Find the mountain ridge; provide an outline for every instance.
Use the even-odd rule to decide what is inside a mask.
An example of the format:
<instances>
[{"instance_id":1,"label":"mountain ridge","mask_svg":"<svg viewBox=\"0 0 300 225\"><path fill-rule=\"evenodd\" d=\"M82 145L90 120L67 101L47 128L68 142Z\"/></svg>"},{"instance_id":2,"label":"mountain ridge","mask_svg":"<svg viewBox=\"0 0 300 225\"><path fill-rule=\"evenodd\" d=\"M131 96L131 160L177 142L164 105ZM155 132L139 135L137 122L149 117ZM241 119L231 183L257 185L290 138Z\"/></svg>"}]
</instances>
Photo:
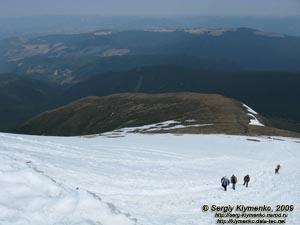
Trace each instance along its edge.
<instances>
[{"instance_id":1,"label":"mountain ridge","mask_svg":"<svg viewBox=\"0 0 300 225\"><path fill-rule=\"evenodd\" d=\"M251 125L252 120L259 121L267 121L264 117L255 114L244 105L236 100L215 94L203 94L184 92L186 93L150 94L133 93L117 94L101 97L92 96L75 101L69 104L50 111L45 112L30 120L17 130L21 133L43 135L54 135L67 136L88 135L107 132L127 127L135 127L173 120L178 121L185 127L178 129L159 130L154 132L181 133L200 133L209 134L214 133L248 135L290 136L300 136L300 134L295 133L261 125Z\"/></svg>"},{"instance_id":2,"label":"mountain ridge","mask_svg":"<svg viewBox=\"0 0 300 225\"><path fill-rule=\"evenodd\" d=\"M130 69L152 64L147 63L146 59L142 60L130 58L136 56L154 56L150 60L154 65L175 62L174 56L169 59L163 56L177 55L186 56L185 62L190 58L194 58L194 65L199 67L198 63L203 64L204 67L214 61L229 62L234 69L261 71L288 71L295 72L300 71L300 63L298 55L300 55L300 37L290 36L265 32L248 28L235 28L231 29L225 28L216 29L198 28L188 28L190 29L172 30L164 29L115 31L111 32L105 31L95 31L91 33L51 35L26 39L22 38L16 38L0 41L0 71L18 73L43 79L47 79L61 83L73 83L89 75L87 65L99 62L104 65L107 69L103 71L98 66L95 73L108 72L108 70L117 71L121 68ZM120 66L110 67L112 62L118 62ZM222 63L220 68L227 69L226 64ZM131 66L127 67L125 62L129 62ZM154 57L159 56L163 58L159 60ZM61 62L66 62L62 66ZM184 65L189 65L187 61Z\"/></svg>"}]
</instances>

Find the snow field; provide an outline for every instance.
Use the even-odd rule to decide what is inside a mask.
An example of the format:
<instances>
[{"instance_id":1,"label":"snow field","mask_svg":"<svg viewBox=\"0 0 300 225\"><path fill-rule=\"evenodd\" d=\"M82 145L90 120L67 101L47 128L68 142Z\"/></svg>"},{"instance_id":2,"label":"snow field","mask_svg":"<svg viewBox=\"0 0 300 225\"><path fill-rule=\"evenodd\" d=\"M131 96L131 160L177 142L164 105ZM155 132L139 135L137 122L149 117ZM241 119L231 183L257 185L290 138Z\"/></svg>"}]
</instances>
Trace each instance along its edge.
<instances>
[{"instance_id":1,"label":"snow field","mask_svg":"<svg viewBox=\"0 0 300 225\"><path fill-rule=\"evenodd\" d=\"M42 224L68 225L66 224L87 225L95 224L108 225L114 224L131 225L136 224L136 221L130 219L125 215L120 213L113 207L102 202L101 199L91 193L85 191L68 189L46 175L32 166L30 162L25 163L14 159L4 154L0 154L0 162L1 166L0 175L0 181L1 185L0 194L0 225L38 225Z\"/></svg>"},{"instance_id":2,"label":"snow field","mask_svg":"<svg viewBox=\"0 0 300 225\"><path fill-rule=\"evenodd\" d=\"M297 224L300 219L300 194L299 183L300 144L298 139L284 138L276 139L265 137L254 137L215 135L127 134L123 137L103 136L93 138L79 137L48 137L26 136L7 134L0 134L0 155L7 155L19 161L26 162L31 161L30 165L39 170L44 171L44 174L55 180L58 184L43 178L38 185L30 185L30 192L41 192L43 196L58 196L57 192L62 192L61 197L57 197L59 202L70 202L68 207L54 208L54 212L49 218L48 224L61 224L68 219L79 224L98 224L94 221L104 221L103 217L108 218L106 225L122 224L114 221L116 214L103 210L110 208L103 202L110 202L117 208L117 212L128 212L132 216L127 216L121 213L122 222L134 222L129 218L137 218L138 224L151 225L203 225L216 224L216 220L211 212L204 213L201 209L203 204L230 205L243 204L252 206L286 204L295 204L295 211L289 214L286 224L291 225ZM230 186L227 192L223 191L220 182L221 177L226 176L230 177L233 173L237 176L238 180L235 192ZM40 218L44 218L45 212L50 209L37 207L36 217L30 217L32 224ZM251 178L249 188L243 187L243 178L248 173ZM69 209L75 205L73 194L86 196L79 198L75 212ZM279 162L282 167L279 175L274 175L274 168ZM17 163L10 162L7 166L1 163L1 172L7 167L16 167ZM22 211L13 218L22 218L30 213L26 211ZM9 217L0 210L0 218L7 222ZM101 197L103 201L95 201L88 192ZM1 199L1 208L10 202ZM27 205L33 204L34 198L29 197ZM21 197L12 193L11 197L17 200ZM63 219L56 217L61 214L67 216ZM12 208L19 207L22 203L18 202ZM28 186L27 181L18 182ZM19 174L19 181L25 174ZM87 222L89 217L94 223ZM13 182L11 188L18 185ZM32 168L25 168L32 172ZM38 172L36 176L43 176ZM54 187L48 185L49 181ZM50 201L51 197L45 199Z\"/></svg>"}]
</instances>

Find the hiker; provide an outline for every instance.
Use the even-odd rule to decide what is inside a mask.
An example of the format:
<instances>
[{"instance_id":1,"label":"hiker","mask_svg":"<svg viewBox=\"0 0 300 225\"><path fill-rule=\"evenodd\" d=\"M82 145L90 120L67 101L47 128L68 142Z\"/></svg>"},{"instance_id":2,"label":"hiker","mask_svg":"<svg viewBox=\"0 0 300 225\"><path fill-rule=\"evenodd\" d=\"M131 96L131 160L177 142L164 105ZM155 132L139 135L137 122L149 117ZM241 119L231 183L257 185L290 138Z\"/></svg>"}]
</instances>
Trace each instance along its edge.
<instances>
[{"instance_id":1,"label":"hiker","mask_svg":"<svg viewBox=\"0 0 300 225\"><path fill-rule=\"evenodd\" d=\"M281 167L280 164L278 164L275 169L275 174L279 174L279 171Z\"/></svg>"},{"instance_id":2,"label":"hiker","mask_svg":"<svg viewBox=\"0 0 300 225\"><path fill-rule=\"evenodd\" d=\"M221 184L224 189L224 191L227 191L227 187L230 183L229 179L225 176L221 179Z\"/></svg>"},{"instance_id":3,"label":"hiker","mask_svg":"<svg viewBox=\"0 0 300 225\"><path fill-rule=\"evenodd\" d=\"M235 186L237 182L237 177L234 175L232 175L231 180L233 190L235 190Z\"/></svg>"},{"instance_id":4,"label":"hiker","mask_svg":"<svg viewBox=\"0 0 300 225\"><path fill-rule=\"evenodd\" d=\"M244 178L244 185L243 183L244 187L246 185L247 188L248 186L248 184L250 180L250 176L248 175L247 174Z\"/></svg>"}]
</instances>

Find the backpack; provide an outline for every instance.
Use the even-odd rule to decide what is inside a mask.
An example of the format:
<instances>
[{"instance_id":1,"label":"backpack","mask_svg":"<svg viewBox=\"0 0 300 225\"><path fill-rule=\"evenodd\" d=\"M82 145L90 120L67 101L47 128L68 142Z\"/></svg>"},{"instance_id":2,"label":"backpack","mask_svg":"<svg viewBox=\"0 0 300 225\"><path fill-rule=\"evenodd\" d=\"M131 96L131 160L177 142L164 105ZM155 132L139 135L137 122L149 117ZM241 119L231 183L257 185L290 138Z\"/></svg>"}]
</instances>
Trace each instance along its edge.
<instances>
[{"instance_id":1,"label":"backpack","mask_svg":"<svg viewBox=\"0 0 300 225\"><path fill-rule=\"evenodd\" d=\"M232 176L231 179L231 183L237 183L237 177L236 176Z\"/></svg>"},{"instance_id":2,"label":"backpack","mask_svg":"<svg viewBox=\"0 0 300 225\"><path fill-rule=\"evenodd\" d=\"M223 178L225 179L222 179L222 186L227 186L231 183L230 182L227 178Z\"/></svg>"}]
</instances>

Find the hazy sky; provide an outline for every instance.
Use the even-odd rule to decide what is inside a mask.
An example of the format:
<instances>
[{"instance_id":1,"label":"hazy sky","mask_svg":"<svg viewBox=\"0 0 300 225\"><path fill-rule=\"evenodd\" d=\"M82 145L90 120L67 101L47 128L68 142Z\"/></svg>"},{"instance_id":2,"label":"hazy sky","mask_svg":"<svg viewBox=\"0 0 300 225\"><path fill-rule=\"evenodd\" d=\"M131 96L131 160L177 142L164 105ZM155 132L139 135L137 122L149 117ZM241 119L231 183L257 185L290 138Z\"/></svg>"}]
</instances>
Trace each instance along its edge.
<instances>
[{"instance_id":1,"label":"hazy sky","mask_svg":"<svg viewBox=\"0 0 300 225\"><path fill-rule=\"evenodd\" d=\"M109 15L143 15L147 16L156 15L162 16L179 15L258 15L277 16L300 15L300 0L0 0L0 17L11 17L33 15L71 14L74 15L78 14Z\"/></svg>"}]
</instances>

